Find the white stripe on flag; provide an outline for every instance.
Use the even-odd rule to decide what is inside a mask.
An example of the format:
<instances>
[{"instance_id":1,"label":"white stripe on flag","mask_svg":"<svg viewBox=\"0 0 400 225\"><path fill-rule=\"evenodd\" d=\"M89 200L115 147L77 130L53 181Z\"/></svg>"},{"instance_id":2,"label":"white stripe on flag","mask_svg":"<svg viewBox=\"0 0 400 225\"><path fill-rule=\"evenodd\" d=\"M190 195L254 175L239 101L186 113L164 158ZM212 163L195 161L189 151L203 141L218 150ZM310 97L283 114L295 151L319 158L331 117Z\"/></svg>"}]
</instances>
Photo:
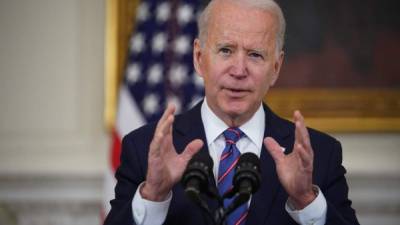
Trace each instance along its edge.
<instances>
[{"instance_id":1,"label":"white stripe on flag","mask_svg":"<svg viewBox=\"0 0 400 225\"><path fill-rule=\"evenodd\" d=\"M145 124L145 120L137 105L135 101L129 92L126 85L122 85L120 89L119 102L117 115L116 122L116 129L118 133L122 137L129 133L131 131Z\"/></svg>"},{"instance_id":2,"label":"white stripe on flag","mask_svg":"<svg viewBox=\"0 0 400 225\"><path fill-rule=\"evenodd\" d=\"M116 122L116 129L117 135L121 138L127 134L131 131L143 125L145 120L143 116L138 108L136 103L126 86L122 85L120 89L119 96L119 101ZM109 201L115 198L114 189L116 182L114 175L115 173L111 164L111 158L108 164L107 171L105 171L104 186L104 215L108 215L107 214L111 208ZM108 155L112 156L112 153Z\"/></svg>"}]
</instances>

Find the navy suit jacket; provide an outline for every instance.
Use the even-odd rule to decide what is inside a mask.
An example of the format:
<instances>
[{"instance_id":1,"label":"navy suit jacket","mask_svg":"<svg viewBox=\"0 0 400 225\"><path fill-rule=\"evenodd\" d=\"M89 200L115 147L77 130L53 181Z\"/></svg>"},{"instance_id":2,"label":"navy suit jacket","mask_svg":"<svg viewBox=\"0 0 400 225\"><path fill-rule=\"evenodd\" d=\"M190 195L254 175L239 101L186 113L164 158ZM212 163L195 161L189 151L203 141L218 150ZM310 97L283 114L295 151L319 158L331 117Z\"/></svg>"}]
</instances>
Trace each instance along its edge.
<instances>
[{"instance_id":1,"label":"navy suit jacket","mask_svg":"<svg viewBox=\"0 0 400 225\"><path fill-rule=\"evenodd\" d=\"M327 201L328 207L326 224L344 225L349 224L359 224L354 211L351 207L351 202L348 198L348 186L344 176L346 171L342 165L342 152L340 143L332 137L309 128L310 139L314 152L314 162L313 183L319 186ZM139 184L145 180L149 145L152 139L156 125L156 123L151 123L132 132L123 138L121 158L121 164L116 173L117 184L115 188L115 199L111 201L112 208L105 221L105 225L129 225L134 224L131 202ZM246 224L251 225L275 225L296 224L284 209L288 196L278 180L274 161L263 145L260 157L262 180L259 190L252 197ZM198 138L207 143L204 129L201 118L201 102L186 113L176 116L173 126L173 140L176 150L180 153L190 141ZM173 225L201 225L210 224L205 221L201 210L184 195L182 184L178 183L173 188L173 195L166 220L164 224ZM294 142L294 124L275 115L265 104L264 106L266 121L264 136L271 136L282 146L286 148L286 154L292 150ZM200 150L200 154L208 154L207 144ZM216 207L216 203L210 200L209 203L212 208Z\"/></svg>"}]
</instances>

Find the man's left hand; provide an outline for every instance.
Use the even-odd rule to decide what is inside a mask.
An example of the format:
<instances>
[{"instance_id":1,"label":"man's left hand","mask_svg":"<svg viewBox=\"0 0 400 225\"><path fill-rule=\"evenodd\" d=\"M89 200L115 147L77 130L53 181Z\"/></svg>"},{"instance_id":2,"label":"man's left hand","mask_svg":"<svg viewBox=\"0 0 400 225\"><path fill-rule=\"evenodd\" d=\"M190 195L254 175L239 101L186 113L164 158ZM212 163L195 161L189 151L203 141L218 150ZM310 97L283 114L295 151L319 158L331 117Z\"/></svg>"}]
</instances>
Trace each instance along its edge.
<instances>
[{"instance_id":1,"label":"man's left hand","mask_svg":"<svg viewBox=\"0 0 400 225\"><path fill-rule=\"evenodd\" d=\"M286 155L283 152L282 148L273 138L269 137L264 139L264 143L267 149L275 161L277 173L280 181L289 196L289 200L294 206L298 210L305 208L309 204L316 198L316 196L313 190L312 176L313 170L313 150L310 141L309 134L305 125L303 117L299 111L294 111L295 135L295 140L293 150L290 154Z\"/></svg>"}]
</instances>

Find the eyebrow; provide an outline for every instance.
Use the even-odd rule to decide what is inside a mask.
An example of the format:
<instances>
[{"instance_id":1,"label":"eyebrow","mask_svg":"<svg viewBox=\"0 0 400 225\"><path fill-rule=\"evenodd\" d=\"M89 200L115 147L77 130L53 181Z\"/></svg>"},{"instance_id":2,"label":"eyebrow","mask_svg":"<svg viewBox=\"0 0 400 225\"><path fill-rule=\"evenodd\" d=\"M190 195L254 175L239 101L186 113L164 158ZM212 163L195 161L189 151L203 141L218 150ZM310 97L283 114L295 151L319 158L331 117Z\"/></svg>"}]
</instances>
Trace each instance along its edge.
<instances>
[{"instance_id":1,"label":"eyebrow","mask_svg":"<svg viewBox=\"0 0 400 225\"><path fill-rule=\"evenodd\" d=\"M266 53L268 53L266 49L258 48L246 48L244 49L248 52L255 52L257 53L265 56L269 54ZM228 42L221 42L223 43L218 43L216 44L216 48L219 49L223 47L236 47L236 45Z\"/></svg>"},{"instance_id":2,"label":"eyebrow","mask_svg":"<svg viewBox=\"0 0 400 225\"><path fill-rule=\"evenodd\" d=\"M230 43L225 42L223 43L217 43L216 46L218 49L222 47L235 47L235 45Z\"/></svg>"}]
</instances>

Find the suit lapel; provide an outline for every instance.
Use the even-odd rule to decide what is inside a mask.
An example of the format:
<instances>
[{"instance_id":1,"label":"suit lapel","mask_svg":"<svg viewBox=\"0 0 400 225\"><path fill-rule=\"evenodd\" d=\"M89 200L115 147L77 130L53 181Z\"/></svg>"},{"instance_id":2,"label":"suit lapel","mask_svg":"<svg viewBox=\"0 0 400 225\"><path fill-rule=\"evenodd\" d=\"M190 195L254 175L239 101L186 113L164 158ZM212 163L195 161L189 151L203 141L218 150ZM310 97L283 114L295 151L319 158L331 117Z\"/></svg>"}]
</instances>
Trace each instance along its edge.
<instances>
[{"instance_id":1,"label":"suit lapel","mask_svg":"<svg viewBox=\"0 0 400 225\"><path fill-rule=\"evenodd\" d=\"M201 107L202 101L186 113L176 117L174 125L173 141L177 151L179 154L182 153L187 144L196 139L202 140L204 144L202 148L198 154L209 155L208 145L205 134L204 128L201 117Z\"/></svg>"},{"instance_id":2,"label":"suit lapel","mask_svg":"<svg viewBox=\"0 0 400 225\"><path fill-rule=\"evenodd\" d=\"M203 101L201 101L189 111L181 115L177 116L174 125L173 141L177 151L179 154L182 153L187 144L196 139L202 140L204 144L201 150L197 154L205 155L209 155L208 145L205 134L204 128L201 117L201 105ZM207 202L213 212L217 207L217 202L208 198L207 197ZM210 183L216 188L216 183L213 175L210 179Z\"/></svg>"},{"instance_id":3,"label":"suit lapel","mask_svg":"<svg viewBox=\"0 0 400 225\"><path fill-rule=\"evenodd\" d=\"M173 138L174 144L178 153L182 152L188 143L195 139L201 139L204 143L203 149L201 149L202 154L204 152L208 153L207 142L205 134L204 127L202 123L201 114L201 107L202 101L187 112L183 114L176 116L175 121L173 125Z\"/></svg>"},{"instance_id":4,"label":"suit lapel","mask_svg":"<svg viewBox=\"0 0 400 225\"><path fill-rule=\"evenodd\" d=\"M246 224L265 224L269 217L271 208L274 204L274 200L278 193L282 188L276 173L275 162L263 144L260 156L261 168L261 182L260 189L252 197L251 203L250 205L248 218ZM290 145L290 128L287 123L277 116L264 104L264 108L266 119L266 124L264 133L264 137L272 137L282 146L286 148L286 153L292 149Z\"/></svg>"}]
</instances>

